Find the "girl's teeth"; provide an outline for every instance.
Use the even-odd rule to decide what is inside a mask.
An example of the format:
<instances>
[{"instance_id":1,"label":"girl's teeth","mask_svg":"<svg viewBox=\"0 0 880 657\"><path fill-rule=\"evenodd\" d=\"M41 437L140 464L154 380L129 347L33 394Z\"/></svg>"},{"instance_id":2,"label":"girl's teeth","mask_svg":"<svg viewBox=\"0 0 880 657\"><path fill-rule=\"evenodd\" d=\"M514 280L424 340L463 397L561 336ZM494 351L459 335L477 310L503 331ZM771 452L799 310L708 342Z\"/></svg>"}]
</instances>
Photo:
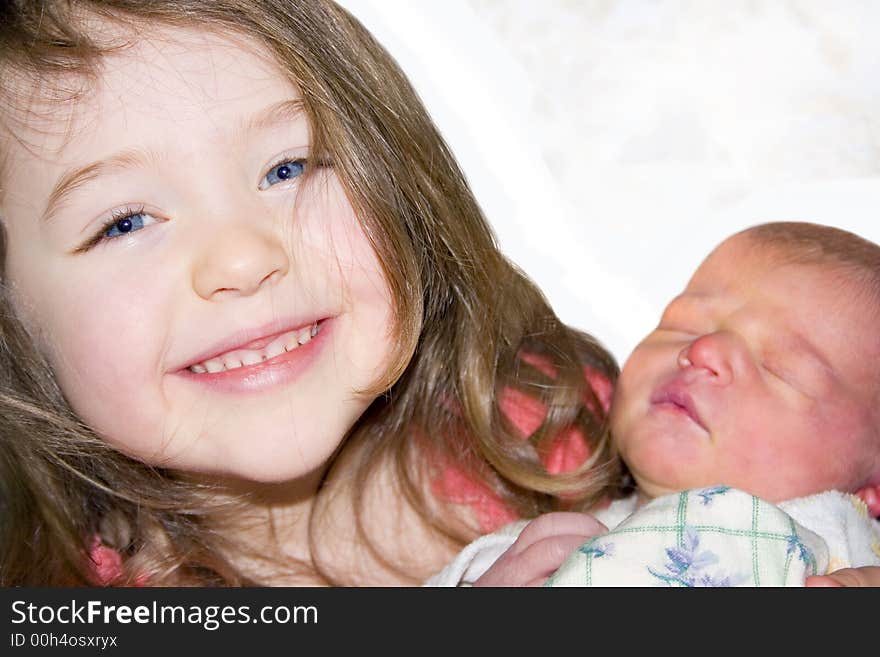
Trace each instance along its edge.
<instances>
[{"instance_id":1,"label":"girl's teeth","mask_svg":"<svg viewBox=\"0 0 880 657\"><path fill-rule=\"evenodd\" d=\"M248 351L250 352L240 352L241 357L241 361L243 365L252 365L257 363L262 362L263 358L261 352Z\"/></svg>"},{"instance_id":2,"label":"girl's teeth","mask_svg":"<svg viewBox=\"0 0 880 657\"><path fill-rule=\"evenodd\" d=\"M283 341L275 341L266 347L264 354L267 360L275 357L279 355L285 351Z\"/></svg>"},{"instance_id":3,"label":"girl's teeth","mask_svg":"<svg viewBox=\"0 0 880 657\"><path fill-rule=\"evenodd\" d=\"M305 344L311 339L312 335L311 331L313 327L307 327L299 331L297 337L298 343L301 345Z\"/></svg>"},{"instance_id":4,"label":"girl's teeth","mask_svg":"<svg viewBox=\"0 0 880 657\"><path fill-rule=\"evenodd\" d=\"M219 358L215 358L204 362L203 364L206 369L208 373L216 373L224 370L225 368L223 363Z\"/></svg>"},{"instance_id":5,"label":"girl's teeth","mask_svg":"<svg viewBox=\"0 0 880 657\"><path fill-rule=\"evenodd\" d=\"M317 321L315 324L297 331L293 331L271 343L261 350L242 350L230 352L221 357L217 357L190 367L190 371L197 374L218 372L235 369L245 366L252 365L274 358L282 353L291 351L308 342L318 333L319 329Z\"/></svg>"}]
</instances>

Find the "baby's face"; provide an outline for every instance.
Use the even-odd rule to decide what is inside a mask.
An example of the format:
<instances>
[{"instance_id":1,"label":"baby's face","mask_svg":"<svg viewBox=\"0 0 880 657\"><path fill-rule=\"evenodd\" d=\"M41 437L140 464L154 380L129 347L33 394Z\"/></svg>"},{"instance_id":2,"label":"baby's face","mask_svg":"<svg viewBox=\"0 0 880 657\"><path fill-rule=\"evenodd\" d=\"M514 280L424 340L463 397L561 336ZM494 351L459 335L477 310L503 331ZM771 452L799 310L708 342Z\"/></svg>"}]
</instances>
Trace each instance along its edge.
<instances>
[{"instance_id":1,"label":"baby's face","mask_svg":"<svg viewBox=\"0 0 880 657\"><path fill-rule=\"evenodd\" d=\"M265 482L295 478L323 465L372 399L359 393L381 374L391 349L392 303L382 271L332 168L311 162L308 120L297 109L298 92L273 62L256 54L257 46L191 29L152 28L134 47L105 59L98 86L74 106L38 104L22 137L28 147L7 138L10 155L2 212L9 238L7 274L14 288L17 310L35 332L69 401L83 420L123 451L148 463L200 472L216 472ZM318 173L308 186L301 183L301 172L311 167Z\"/></svg>"},{"instance_id":2,"label":"baby's face","mask_svg":"<svg viewBox=\"0 0 880 657\"><path fill-rule=\"evenodd\" d=\"M731 485L775 502L833 488L855 492L878 470L880 447L877 432L875 365L879 358L873 317L856 298L853 285L819 266L778 266L741 234L723 243L697 270L684 292L669 304L658 327L638 345L623 368L612 406L611 431L643 494L651 497L700 486Z\"/></svg>"}]
</instances>

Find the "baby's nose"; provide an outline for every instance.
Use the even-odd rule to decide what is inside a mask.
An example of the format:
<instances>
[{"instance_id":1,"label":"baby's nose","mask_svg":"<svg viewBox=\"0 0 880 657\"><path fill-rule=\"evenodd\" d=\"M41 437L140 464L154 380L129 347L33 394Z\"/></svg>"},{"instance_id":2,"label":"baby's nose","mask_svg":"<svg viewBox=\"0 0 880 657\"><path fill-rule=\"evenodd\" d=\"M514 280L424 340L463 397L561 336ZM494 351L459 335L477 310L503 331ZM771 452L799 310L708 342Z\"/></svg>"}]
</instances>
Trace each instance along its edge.
<instances>
[{"instance_id":1,"label":"baby's nose","mask_svg":"<svg viewBox=\"0 0 880 657\"><path fill-rule=\"evenodd\" d=\"M692 341L679 352L677 360L679 367L683 369L693 367L708 373L712 381L720 385L728 385L734 379L734 363L737 358L735 340L723 331L704 335Z\"/></svg>"}]
</instances>

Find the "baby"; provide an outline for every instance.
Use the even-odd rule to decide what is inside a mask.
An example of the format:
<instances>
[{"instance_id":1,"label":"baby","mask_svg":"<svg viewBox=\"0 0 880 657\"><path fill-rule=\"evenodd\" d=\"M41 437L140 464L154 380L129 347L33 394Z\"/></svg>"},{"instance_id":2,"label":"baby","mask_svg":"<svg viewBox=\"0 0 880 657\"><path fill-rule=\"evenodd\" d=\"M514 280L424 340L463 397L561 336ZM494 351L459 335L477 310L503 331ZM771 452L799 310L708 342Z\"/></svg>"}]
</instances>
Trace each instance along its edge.
<instances>
[{"instance_id":1,"label":"baby","mask_svg":"<svg viewBox=\"0 0 880 657\"><path fill-rule=\"evenodd\" d=\"M773 223L750 228L727 239L706 258L683 291L667 307L657 328L636 347L625 365L615 391L610 420L613 439L637 486L635 496L615 502L596 516L615 531L584 542L546 582L551 585L751 584L803 584L805 577L840 568L880 565L880 528L870 516L880 515L880 380L874 367L880 357L880 246L842 230L807 223ZM596 530L572 528L572 519L564 517L531 529L477 584L514 585L542 580L540 571L523 567L523 550L549 539L559 548ZM516 537L523 522L468 547L433 583L472 581ZM545 542L543 559L553 561Z\"/></svg>"}]
</instances>

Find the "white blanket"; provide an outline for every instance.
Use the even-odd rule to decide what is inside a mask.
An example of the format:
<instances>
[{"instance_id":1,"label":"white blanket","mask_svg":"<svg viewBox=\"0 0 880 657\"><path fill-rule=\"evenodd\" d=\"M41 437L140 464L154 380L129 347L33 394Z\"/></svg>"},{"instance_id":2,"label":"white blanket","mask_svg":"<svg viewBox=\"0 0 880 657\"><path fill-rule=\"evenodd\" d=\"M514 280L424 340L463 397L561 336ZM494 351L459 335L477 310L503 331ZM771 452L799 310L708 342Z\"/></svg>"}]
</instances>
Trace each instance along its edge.
<instances>
[{"instance_id":1,"label":"white blanket","mask_svg":"<svg viewBox=\"0 0 880 657\"><path fill-rule=\"evenodd\" d=\"M548 582L548 586L801 586L808 575L823 574L845 567L880 565L880 523L869 517L865 505L855 496L831 491L773 505L744 492L726 487L713 487L659 497L634 512L635 498L618 501L597 517L613 529L588 541L570 556ZM454 586L473 582L511 545L526 524L523 520L470 543L446 568L425 583L431 586Z\"/></svg>"}]
</instances>

